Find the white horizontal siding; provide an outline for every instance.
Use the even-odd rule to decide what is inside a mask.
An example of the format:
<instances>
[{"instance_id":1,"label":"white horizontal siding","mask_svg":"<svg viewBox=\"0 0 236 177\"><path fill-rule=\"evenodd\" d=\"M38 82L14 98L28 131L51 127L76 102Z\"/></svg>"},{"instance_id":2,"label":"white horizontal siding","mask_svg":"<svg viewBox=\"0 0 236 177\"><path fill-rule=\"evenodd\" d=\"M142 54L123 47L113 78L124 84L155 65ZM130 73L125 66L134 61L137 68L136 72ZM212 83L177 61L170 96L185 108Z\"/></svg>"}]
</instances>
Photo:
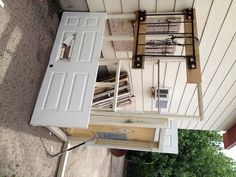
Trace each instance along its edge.
<instances>
[{"instance_id":1,"label":"white horizontal siding","mask_svg":"<svg viewBox=\"0 0 236 177\"><path fill-rule=\"evenodd\" d=\"M236 1L230 0L208 0L206 1L200 0L131 0L87 0L90 11L106 11L109 13L120 13L133 12L140 9L144 9L150 12L156 11L160 12L169 11L179 11L194 6L197 15L198 35L200 42L200 55L202 75L202 82L203 100L205 115L205 120L198 122L179 122L180 128L195 129L224 129L229 127L231 123L235 122L236 94L234 85L236 73L235 68L236 44L235 39L236 25L235 11L236 13ZM173 89L169 112L175 113L177 112L189 115L198 115L198 102L197 93L195 85L186 84L186 65L183 63L162 63L160 72L161 74L161 87L170 87ZM126 67L131 73L134 92L137 104L139 110L151 108L148 96L152 86L157 86L157 65L153 66L146 66L144 71L131 69L130 64L124 67ZM102 52L105 57L109 57L128 56L127 52L121 53L115 53L111 42L104 42ZM107 29L105 34L109 34L109 29ZM179 50L178 53L184 53L184 51Z\"/></svg>"},{"instance_id":2,"label":"white horizontal siding","mask_svg":"<svg viewBox=\"0 0 236 177\"><path fill-rule=\"evenodd\" d=\"M214 41L211 48L207 51L202 47L201 46L205 43L206 43L204 46L205 48L211 39L207 40L209 38L211 38L212 34L212 28L216 28L217 27L213 24L212 23L212 27L207 25L205 31L209 31L209 36L208 38L204 36L203 37L201 43L200 48L201 53L202 69L202 80L203 98L203 102L206 119L196 124L197 123L192 123L188 126L191 128L198 129L202 129L207 120L211 117L208 117L208 112L210 112L214 111L215 107L217 106L216 102L211 101L211 106L212 107L208 108L209 96L206 95L209 85L213 79L219 67L225 59L225 53L226 53L231 41L235 31L235 29L232 30L230 22L233 22L233 11L235 11L234 6L231 5L232 1L228 1L224 9L225 9L224 13L219 15L219 11L216 11L214 15L218 14L217 16L222 18L218 18L218 20L222 19L221 20L217 31L214 32L216 36L215 35ZM218 87L216 87L212 90L208 90L212 93L209 94L214 97L214 91L218 89ZM214 1L212 9L212 13L215 10L214 5L217 1ZM222 5L223 5L222 1L221 1L217 4L221 5L221 9L220 12L222 12ZM225 68L223 69L227 70L230 68ZM219 82L218 78L216 78L217 82ZM209 17L210 18L211 16L211 12ZM222 73L219 74L224 76ZM205 110L209 109L207 112ZM197 106L195 106L196 108L197 110ZM207 54L209 55L204 55Z\"/></svg>"}]
</instances>

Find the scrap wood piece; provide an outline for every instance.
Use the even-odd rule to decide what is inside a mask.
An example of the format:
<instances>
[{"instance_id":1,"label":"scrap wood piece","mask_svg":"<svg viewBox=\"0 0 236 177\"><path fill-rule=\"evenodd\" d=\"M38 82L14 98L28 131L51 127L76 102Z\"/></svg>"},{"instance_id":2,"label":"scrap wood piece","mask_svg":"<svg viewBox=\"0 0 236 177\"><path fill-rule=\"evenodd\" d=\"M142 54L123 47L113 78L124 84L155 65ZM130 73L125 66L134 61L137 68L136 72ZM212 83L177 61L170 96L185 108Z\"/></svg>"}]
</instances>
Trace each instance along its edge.
<instances>
[{"instance_id":1,"label":"scrap wood piece","mask_svg":"<svg viewBox=\"0 0 236 177\"><path fill-rule=\"evenodd\" d=\"M193 25L194 36L194 40L192 41L192 38L185 38L185 44L192 44L194 45L194 49L192 45L186 45L185 47L185 51L187 56L191 56L195 57L196 64L195 69L189 69L188 65L190 64L192 64L187 62L186 68L187 74L187 83L201 83L201 73L200 62L199 45L197 28L196 13L195 9L192 9ZM192 23L184 23L184 27L185 33L192 33ZM189 21L191 17L192 16L186 15L184 15L184 21ZM191 60L190 58L189 60ZM194 41L194 44L193 42Z\"/></svg>"}]
</instances>

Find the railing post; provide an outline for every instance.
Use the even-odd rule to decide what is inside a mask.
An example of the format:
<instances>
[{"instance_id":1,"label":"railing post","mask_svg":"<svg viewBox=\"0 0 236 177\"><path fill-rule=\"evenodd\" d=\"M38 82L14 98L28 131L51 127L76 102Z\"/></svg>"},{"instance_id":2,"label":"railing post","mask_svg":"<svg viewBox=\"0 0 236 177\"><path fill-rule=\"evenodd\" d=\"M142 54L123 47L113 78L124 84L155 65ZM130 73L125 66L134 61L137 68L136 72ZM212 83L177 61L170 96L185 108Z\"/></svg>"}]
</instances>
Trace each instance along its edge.
<instances>
[{"instance_id":1,"label":"railing post","mask_svg":"<svg viewBox=\"0 0 236 177\"><path fill-rule=\"evenodd\" d=\"M115 113L117 109L118 92L119 90L119 81L120 75L121 65L121 61L120 59L117 63L116 73L115 86L114 94L113 103L113 109L112 109Z\"/></svg>"}]
</instances>

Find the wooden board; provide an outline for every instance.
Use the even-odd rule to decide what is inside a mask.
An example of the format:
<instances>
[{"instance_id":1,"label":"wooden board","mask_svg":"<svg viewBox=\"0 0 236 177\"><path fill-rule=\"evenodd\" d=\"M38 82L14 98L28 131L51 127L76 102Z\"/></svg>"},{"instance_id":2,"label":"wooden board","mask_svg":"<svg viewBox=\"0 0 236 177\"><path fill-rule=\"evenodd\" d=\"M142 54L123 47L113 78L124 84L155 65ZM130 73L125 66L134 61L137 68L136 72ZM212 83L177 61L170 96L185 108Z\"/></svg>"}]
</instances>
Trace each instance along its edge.
<instances>
[{"instance_id":1,"label":"wooden board","mask_svg":"<svg viewBox=\"0 0 236 177\"><path fill-rule=\"evenodd\" d=\"M191 38L187 38L185 39L185 44L192 44L192 45L187 45L185 46L185 52L186 52L186 55L193 55L195 53L195 56L194 56L196 61L196 69L190 69L187 67L187 81L188 83L201 83L201 68L200 69L199 40L198 40L198 33L197 33L197 19L196 19L196 12L195 9L193 9L193 17L194 18L193 21L194 21L194 49L192 47L193 44L192 44L192 39ZM192 33L192 26L191 23L185 23L184 27L185 33ZM186 21L189 20L188 17L185 14L184 19Z\"/></svg>"},{"instance_id":2,"label":"wooden board","mask_svg":"<svg viewBox=\"0 0 236 177\"><path fill-rule=\"evenodd\" d=\"M137 52L137 55L143 55L145 54L145 45L137 45L140 44L145 44L146 42L146 35L139 35L139 33L146 33L146 25L138 25L140 22L140 24L143 22L139 21L140 15L139 17L139 12L136 12L136 16L134 30L134 35L133 48L133 52L132 67L133 69L137 69L133 66L135 65L135 61L134 57L136 57L135 55ZM144 55L142 58L142 68L144 68L144 58L145 60Z\"/></svg>"},{"instance_id":3,"label":"wooden board","mask_svg":"<svg viewBox=\"0 0 236 177\"><path fill-rule=\"evenodd\" d=\"M88 128L89 129L77 129L73 128L65 129L67 134L70 136L74 137L85 138L90 138L94 136L94 133L99 132L121 133L126 133L127 135L127 139L129 140L136 141L140 141L149 142L154 141L155 131L156 130L155 128L151 128L127 127L114 126L100 125L92 125L90 124Z\"/></svg>"},{"instance_id":4,"label":"wooden board","mask_svg":"<svg viewBox=\"0 0 236 177\"><path fill-rule=\"evenodd\" d=\"M136 141L132 141L120 140L104 139L100 138L99 140L98 138L97 144L103 144L117 146L122 146L126 148L126 149L135 148L150 148L150 149L154 148L158 148L159 144L155 142L150 142Z\"/></svg>"}]
</instances>

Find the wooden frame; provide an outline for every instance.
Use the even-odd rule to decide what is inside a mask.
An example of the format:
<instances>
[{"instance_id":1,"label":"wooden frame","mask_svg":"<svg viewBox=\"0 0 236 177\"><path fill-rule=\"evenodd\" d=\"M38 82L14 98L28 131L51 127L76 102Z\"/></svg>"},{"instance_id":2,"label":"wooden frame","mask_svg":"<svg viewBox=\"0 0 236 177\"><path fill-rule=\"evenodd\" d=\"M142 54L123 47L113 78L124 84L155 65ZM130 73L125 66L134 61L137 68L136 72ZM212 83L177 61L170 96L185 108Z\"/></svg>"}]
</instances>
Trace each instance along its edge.
<instances>
[{"instance_id":1,"label":"wooden frame","mask_svg":"<svg viewBox=\"0 0 236 177\"><path fill-rule=\"evenodd\" d=\"M133 112L117 111L117 104L119 83L119 79L121 67L122 62L132 62L132 58L100 58L100 64L117 64L115 82L109 83L101 83L97 82L96 85L100 87L105 87L110 86L115 88L113 103L112 109L94 109L92 110L89 124L115 125L118 126L141 127L156 128L155 136L153 142L140 142L121 140L116 140L99 138L96 142L96 140L86 143L91 146L95 146L111 148L126 149L142 151L163 152L165 144L164 144L167 133L169 126L169 120L198 120L203 119L202 94L200 80L194 81L194 83L197 83L198 96L199 100L199 116L184 115L172 114L158 114L158 112L141 112L143 113ZM85 141L88 139L79 138L75 138L69 137L58 127L48 127L48 129L56 135L60 139L65 142L63 149L68 149L72 143L80 143ZM61 156L58 173L57 176L60 177L64 176L67 158L68 158L68 152L67 152ZM106 19L126 19L135 18L135 14L118 14L114 15L108 15ZM103 39L109 41L129 40L133 40L133 37L127 36L107 36ZM158 58L158 61L166 62L182 62L186 60L180 58L164 58ZM145 58L146 62L152 64L158 62L150 58ZM145 38L142 38L141 41L145 41ZM142 54L144 49L140 49ZM199 68L200 71L200 64L198 59ZM193 76L194 80L196 74L191 74L195 76ZM164 35L160 35L160 37L165 37ZM200 74L198 73L197 77L200 77ZM142 29L144 33L146 29ZM199 51L197 54L199 55Z\"/></svg>"},{"instance_id":2,"label":"wooden frame","mask_svg":"<svg viewBox=\"0 0 236 177\"><path fill-rule=\"evenodd\" d=\"M199 114L199 116L183 115L173 114L159 115L156 117L162 118L166 118L171 120L175 119L182 120L203 120L204 117L203 112L203 102L202 98L201 79L200 61L199 56L199 52L197 35L197 31L196 14L195 9L193 9L192 14L193 21L193 25L192 27L192 23L186 23L184 24L185 32L194 32L194 44L195 42L194 48L194 52L193 52L192 46L186 47L186 54L189 55L193 55L193 53L195 52L197 68L195 69L188 69L187 67L187 83L195 83L197 86ZM156 58L158 59L145 57L145 61L149 64L154 64L158 62L186 62L186 59L179 57L174 58L174 59L170 57ZM119 66L121 61L124 62L132 63L133 66L133 62L131 58L100 58L99 63L100 64L107 64L107 65L111 64L115 64L119 62ZM138 15L134 13L130 13L126 14L109 14L107 15L107 19L133 19L137 20ZM112 41L129 40L134 40L134 44L136 39L131 36L106 36L105 35L104 40ZM188 16L187 15L183 15L183 12L170 12L166 13L158 13L159 15L172 14L181 17L188 18ZM185 40L185 43L191 43L192 38L187 38L187 40ZM157 18L154 16L149 16L149 18ZM122 118L120 118L119 123L122 123ZM137 32L137 24L135 27L135 31ZM135 32L133 36L137 35ZM113 106L116 105L114 101ZM94 120L95 116L92 121L97 122ZM140 37L145 36L144 34ZM118 120L117 122L112 123L118 123ZM109 122L110 125L112 122ZM97 117L97 118L101 120L101 119ZM139 39L142 40L144 39ZM106 110L109 111L111 110Z\"/></svg>"},{"instance_id":3,"label":"wooden frame","mask_svg":"<svg viewBox=\"0 0 236 177\"><path fill-rule=\"evenodd\" d=\"M158 114L155 112L147 112L139 113L125 112L117 111L117 102L119 81L119 77L121 66L121 64L126 62L131 63L133 59L129 58L100 58L99 63L101 65L108 64L117 64L116 75L115 82L111 83L101 83L97 82L96 85L100 87L115 86L115 92L113 101L113 105L112 109L94 109L91 113L91 118L90 123L93 124L119 125L126 126L151 127L166 128L167 126L166 121L171 120L194 120L194 121L203 119L203 111L202 96L201 85L199 82L197 85L198 96L199 110L199 116L184 115L174 114ZM147 57L145 60L149 64L153 64L158 61L165 62L183 62L186 61L182 58L158 58L158 60L152 59ZM135 13L131 13L129 14L117 14L107 15L107 19L135 19ZM63 131L59 128L55 127L48 127L50 131L51 131L64 141L67 141L67 137ZM131 40L131 38L126 36L121 37L113 36L108 36L108 40ZM115 117L115 119L110 119L110 117ZM180 12L176 12L172 14L177 14ZM194 34L197 33L196 29ZM131 121L133 123L127 123ZM106 41L106 36L104 38Z\"/></svg>"},{"instance_id":4,"label":"wooden frame","mask_svg":"<svg viewBox=\"0 0 236 177\"><path fill-rule=\"evenodd\" d=\"M160 130L159 139L159 143L151 142L137 142L122 140L116 140L99 138L98 140L94 140L87 143L85 144L89 146L103 147L108 148L123 149L127 150L127 149L131 150L140 151L161 152L162 152L163 148L161 148L160 149L159 144L164 144L165 137L164 136L166 135L165 132L167 130L163 129ZM76 144L81 143L87 140L86 138L68 137L68 141L72 144Z\"/></svg>"}]
</instances>

